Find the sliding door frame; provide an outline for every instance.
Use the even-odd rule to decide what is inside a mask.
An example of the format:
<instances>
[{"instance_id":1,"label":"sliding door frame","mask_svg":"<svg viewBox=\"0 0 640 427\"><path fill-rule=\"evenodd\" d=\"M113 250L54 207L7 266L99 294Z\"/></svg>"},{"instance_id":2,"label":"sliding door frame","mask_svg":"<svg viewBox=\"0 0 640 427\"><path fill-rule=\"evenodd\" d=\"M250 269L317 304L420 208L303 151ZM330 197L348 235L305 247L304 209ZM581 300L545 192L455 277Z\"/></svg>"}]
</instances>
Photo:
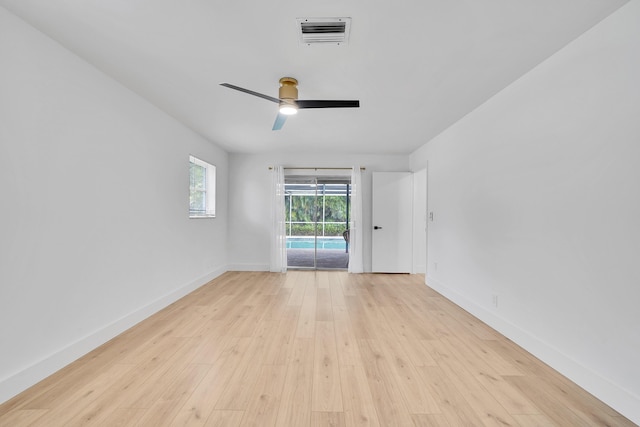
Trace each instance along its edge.
<instances>
[{"instance_id":1,"label":"sliding door frame","mask_svg":"<svg viewBox=\"0 0 640 427\"><path fill-rule=\"evenodd\" d=\"M349 229L350 207L351 176L328 176L323 174L313 175L308 174L304 175L285 175L285 190L289 184L299 184L313 186L313 194L309 194L314 199L313 208L313 222L314 226L313 241L313 265L305 266L296 266L287 264L287 269L297 269L318 270L318 243L320 218L325 226L325 215L327 191L326 184L338 184L345 185L346 190L346 214L345 229ZM289 193L289 224L287 224L286 233L288 237L291 236L291 229L292 225L291 216L291 210L293 203L293 194ZM346 269L346 267L326 268L329 269ZM323 208L321 213L318 204L320 202ZM347 250L344 252L348 254L348 242L345 242ZM326 236L324 227L322 233L322 237ZM322 195L319 194L320 185L322 188ZM318 200L321 195L323 200Z\"/></svg>"}]
</instances>

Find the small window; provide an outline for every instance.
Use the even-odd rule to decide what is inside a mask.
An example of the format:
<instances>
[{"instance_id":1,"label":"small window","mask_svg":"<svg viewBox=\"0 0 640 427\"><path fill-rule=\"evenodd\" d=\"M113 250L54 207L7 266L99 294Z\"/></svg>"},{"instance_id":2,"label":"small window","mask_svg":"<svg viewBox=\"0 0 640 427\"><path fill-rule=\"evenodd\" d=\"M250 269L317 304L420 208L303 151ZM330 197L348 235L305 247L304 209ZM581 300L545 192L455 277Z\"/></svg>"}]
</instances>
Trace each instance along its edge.
<instances>
[{"instance_id":1,"label":"small window","mask_svg":"<svg viewBox=\"0 0 640 427\"><path fill-rule=\"evenodd\" d=\"M189 156L190 166L189 170L190 180L190 191L189 218L198 218L215 217L215 200L216 178L216 167L204 161L193 156Z\"/></svg>"}]
</instances>

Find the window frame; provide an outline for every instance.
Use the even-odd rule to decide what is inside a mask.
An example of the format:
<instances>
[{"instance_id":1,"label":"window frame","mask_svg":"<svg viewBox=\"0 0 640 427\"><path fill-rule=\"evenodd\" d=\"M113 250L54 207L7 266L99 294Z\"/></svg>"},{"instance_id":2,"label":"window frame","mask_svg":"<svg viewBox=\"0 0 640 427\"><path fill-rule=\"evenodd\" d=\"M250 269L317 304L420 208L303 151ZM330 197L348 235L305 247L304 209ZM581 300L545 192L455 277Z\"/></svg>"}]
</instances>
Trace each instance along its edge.
<instances>
[{"instance_id":1,"label":"window frame","mask_svg":"<svg viewBox=\"0 0 640 427\"><path fill-rule=\"evenodd\" d=\"M189 155L189 218L199 219L200 218L216 218L216 166L193 155ZM192 164L205 168L204 169L203 185L204 189L196 189L194 184L196 180L193 179L192 168ZM195 190L204 194L204 210L192 210L192 195Z\"/></svg>"}]
</instances>

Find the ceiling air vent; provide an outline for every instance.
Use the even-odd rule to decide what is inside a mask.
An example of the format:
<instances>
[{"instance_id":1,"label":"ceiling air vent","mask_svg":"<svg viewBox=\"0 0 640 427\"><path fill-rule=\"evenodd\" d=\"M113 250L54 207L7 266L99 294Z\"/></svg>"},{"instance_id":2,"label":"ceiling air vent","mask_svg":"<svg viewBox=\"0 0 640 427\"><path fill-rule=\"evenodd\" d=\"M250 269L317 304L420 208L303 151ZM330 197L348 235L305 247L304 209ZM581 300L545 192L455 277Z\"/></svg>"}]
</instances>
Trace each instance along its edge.
<instances>
[{"instance_id":1,"label":"ceiling air vent","mask_svg":"<svg viewBox=\"0 0 640 427\"><path fill-rule=\"evenodd\" d=\"M323 44L342 45L348 43L351 22L351 18L297 18L297 24L300 43L306 46L317 44Z\"/></svg>"}]
</instances>

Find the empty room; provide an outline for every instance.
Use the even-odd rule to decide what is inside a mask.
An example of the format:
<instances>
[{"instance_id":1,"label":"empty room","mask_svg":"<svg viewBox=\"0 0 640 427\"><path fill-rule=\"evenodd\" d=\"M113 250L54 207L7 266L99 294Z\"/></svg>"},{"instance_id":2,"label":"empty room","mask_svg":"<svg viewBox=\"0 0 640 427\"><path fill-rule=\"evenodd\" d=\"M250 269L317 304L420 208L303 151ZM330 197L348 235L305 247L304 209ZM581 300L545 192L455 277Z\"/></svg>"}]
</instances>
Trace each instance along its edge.
<instances>
[{"instance_id":1,"label":"empty room","mask_svg":"<svg viewBox=\"0 0 640 427\"><path fill-rule=\"evenodd\" d=\"M356 1L292 2L171 1L0 0L0 426L632 426L640 424L640 269L640 0L519 0L371 2Z\"/></svg>"}]
</instances>

